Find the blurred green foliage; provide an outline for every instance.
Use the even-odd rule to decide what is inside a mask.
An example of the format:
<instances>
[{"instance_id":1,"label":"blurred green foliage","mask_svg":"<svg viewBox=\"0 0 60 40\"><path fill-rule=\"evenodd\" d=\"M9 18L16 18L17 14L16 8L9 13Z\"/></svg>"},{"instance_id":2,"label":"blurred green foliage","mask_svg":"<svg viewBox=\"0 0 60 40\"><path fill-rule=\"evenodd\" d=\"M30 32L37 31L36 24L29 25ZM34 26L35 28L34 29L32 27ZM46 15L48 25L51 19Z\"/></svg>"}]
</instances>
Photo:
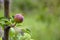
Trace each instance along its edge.
<instances>
[{"instance_id":1,"label":"blurred green foliage","mask_svg":"<svg viewBox=\"0 0 60 40\"><path fill-rule=\"evenodd\" d=\"M42 14L53 14L55 16L59 16L60 14L59 9L60 11L60 1L58 0L11 0L11 7L10 7L12 12L13 12L17 13L18 11L18 13L21 12L25 14L27 13L28 14L39 14L37 15Z\"/></svg>"},{"instance_id":2,"label":"blurred green foliage","mask_svg":"<svg viewBox=\"0 0 60 40\"><path fill-rule=\"evenodd\" d=\"M25 18L24 17L24 22L21 24L24 25L19 27L27 27L31 29L31 34L33 39L36 40L60 40L60 0L11 0L11 8L10 6L11 10L11 15L14 15L16 13L23 13ZM0 16L3 16L2 12L3 14L3 11L0 11L1 15L0 13Z\"/></svg>"}]
</instances>

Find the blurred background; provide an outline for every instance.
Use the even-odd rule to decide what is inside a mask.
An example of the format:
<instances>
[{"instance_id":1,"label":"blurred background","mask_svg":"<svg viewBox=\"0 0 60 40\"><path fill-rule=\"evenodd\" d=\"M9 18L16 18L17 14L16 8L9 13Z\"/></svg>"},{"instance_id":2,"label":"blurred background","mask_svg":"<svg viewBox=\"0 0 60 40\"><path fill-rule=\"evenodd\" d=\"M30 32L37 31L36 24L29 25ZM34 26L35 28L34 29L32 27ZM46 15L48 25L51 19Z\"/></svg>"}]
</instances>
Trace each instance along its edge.
<instances>
[{"instance_id":1,"label":"blurred background","mask_svg":"<svg viewBox=\"0 0 60 40\"><path fill-rule=\"evenodd\" d=\"M10 15L14 15L18 13L22 13L24 16L24 22L23 22L21 27L29 27L27 28L31 29L31 34L33 39L36 40L60 40L60 0L10 0ZM4 1L2 0L0 0L0 16L4 16L4 6L3 5Z\"/></svg>"}]
</instances>

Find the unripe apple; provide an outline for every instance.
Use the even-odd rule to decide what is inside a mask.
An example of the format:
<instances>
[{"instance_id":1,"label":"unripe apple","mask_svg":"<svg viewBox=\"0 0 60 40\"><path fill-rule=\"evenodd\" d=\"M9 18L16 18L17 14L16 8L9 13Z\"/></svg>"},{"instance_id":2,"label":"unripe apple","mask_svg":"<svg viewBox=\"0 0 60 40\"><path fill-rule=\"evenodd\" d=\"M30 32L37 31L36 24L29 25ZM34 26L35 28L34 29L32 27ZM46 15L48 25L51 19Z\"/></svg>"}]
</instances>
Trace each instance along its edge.
<instances>
[{"instance_id":1,"label":"unripe apple","mask_svg":"<svg viewBox=\"0 0 60 40\"><path fill-rule=\"evenodd\" d=\"M22 14L16 14L14 17L15 22L20 23L22 23L24 18Z\"/></svg>"}]
</instances>

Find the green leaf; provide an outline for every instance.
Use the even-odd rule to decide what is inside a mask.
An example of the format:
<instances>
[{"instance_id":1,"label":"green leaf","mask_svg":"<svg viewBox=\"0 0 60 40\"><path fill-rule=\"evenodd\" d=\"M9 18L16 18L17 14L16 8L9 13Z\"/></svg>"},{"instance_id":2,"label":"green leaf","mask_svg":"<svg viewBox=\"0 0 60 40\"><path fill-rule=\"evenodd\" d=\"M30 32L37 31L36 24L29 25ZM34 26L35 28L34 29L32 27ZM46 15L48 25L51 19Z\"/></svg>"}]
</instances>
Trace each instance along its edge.
<instances>
[{"instance_id":1,"label":"green leaf","mask_svg":"<svg viewBox=\"0 0 60 40\"><path fill-rule=\"evenodd\" d=\"M10 35L11 37L15 35L15 30L12 28L10 28Z\"/></svg>"},{"instance_id":2,"label":"green leaf","mask_svg":"<svg viewBox=\"0 0 60 40\"><path fill-rule=\"evenodd\" d=\"M0 22L1 27L5 28L4 27L5 23L3 22L4 21Z\"/></svg>"},{"instance_id":3,"label":"green leaf","mask_svg":"<svg viewBox=\"0 0 60 40\"><path fill-rule=\"evenodd\" d=\"M31 35L27 33L24 33L23 39L24 38L26 40L26 39L29 40L31 39Z\"/></svg>"},{"instance_id":4,"label":"green leaf","mask_svg":"<svg viewBox=\"0 0 60 40\"><path fill-rule=\"evenodd\" d=\"M10 20L6 19L1 19L1 21L5 21L8 22Z\"/></svg>"},{"instance_id":5,"label":"green leaf","mask_svg":"<svg viewBox=\"0 0 60 40\"><path fill-rule=\"evenodd\" d=\"M29 40L33 40L35 39L31 39Z\"/></svg>"},{"instance_id":6,"label":"green leaf","mask_svg":"<svg viewBox=\"0 0 60 40\"><path fill-rule=\"evenodd\" d=\"M2 37L0 37L0 40L2 40Z\"/></svg>"},{"instance_id":7,"label":"green leaf","mask_svg":"<svg viewBox=\"0 0 60 40\"><path fill-rule=\"evenodd\" d=\"M19 23L18 23L17 22L16 27L19 27L23 25Z\"/></svg>"},{"instance_id":8,"label":"green leaf","mask_svg":"<svg viewBox=\"0 0 60 40\"><path fill-rule=\"evenodd\" d=\"M31 30L27 28L26 27L26 31L32 32L31 31Z\"/></svg>"},{"instance_id":9,"label":"green leaf","mask_svg":"<svg viewBox=\"0 0 60 40\"><path fill-rule=\"evenodd\" d=\"M26 33L29 33L30 35L31 31L31 30L27 28L26 29Z\"/></svg>"},{"instance_id":10,"label":"green leaf","mask_svg":"<svg viewBox=\"0 0 60 40\"><path fill-rule=\"evenodd\" d=\"M0 21L2 19L5 19L5 17L0 17Z\"/></svg>"},{"instance_id":11,"label":"green leaf","mask_svg":"<svg viewBox=\"0 0 60 40\"><path fill-rule=\"evenodd\" d=\"M9 17L11 18L10 20L13 24L14 22L14 16Z\"/></svg>"}]
</instances>

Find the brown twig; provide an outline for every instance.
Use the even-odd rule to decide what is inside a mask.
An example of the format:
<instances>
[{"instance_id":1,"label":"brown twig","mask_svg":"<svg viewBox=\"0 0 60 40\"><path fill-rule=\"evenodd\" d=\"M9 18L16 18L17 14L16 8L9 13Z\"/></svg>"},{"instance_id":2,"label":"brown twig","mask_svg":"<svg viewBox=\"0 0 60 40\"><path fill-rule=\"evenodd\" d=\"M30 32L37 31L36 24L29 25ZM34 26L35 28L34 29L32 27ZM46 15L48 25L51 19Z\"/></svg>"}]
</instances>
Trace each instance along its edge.
<instances>
[{"instance_id":1,"label":"brown twig","mask_svg":"<svg viewBox=\"0 0 60 40\"><path fill-rule=\"evenodd\" d=\"M4 16L7 18L9 18L9 0L4 0Z\"/></svg>"},{"instance_id":2,"label":"brown twig","mask_svg":"<svg viewBox=\"0 0 60 40\"><path fill-rule=\"evenodd\" d=\"M3 40L9 40L9 32L10 26L5 26L4 31L4 33Z\"/></svg>"},{"instance_id":3,"label":"brown twig","mask_svg":"<svg viewBox=\"0 0 60 40\"><path fill-rule=\"evenodd\" d=\"M9 20L9 0L4 0L4 17L8 18ZM5 25L4 30L4 35L2 39L3 40L9 40L9 32L10 26L9 25Z\"/></svg>"}]
</instances>

